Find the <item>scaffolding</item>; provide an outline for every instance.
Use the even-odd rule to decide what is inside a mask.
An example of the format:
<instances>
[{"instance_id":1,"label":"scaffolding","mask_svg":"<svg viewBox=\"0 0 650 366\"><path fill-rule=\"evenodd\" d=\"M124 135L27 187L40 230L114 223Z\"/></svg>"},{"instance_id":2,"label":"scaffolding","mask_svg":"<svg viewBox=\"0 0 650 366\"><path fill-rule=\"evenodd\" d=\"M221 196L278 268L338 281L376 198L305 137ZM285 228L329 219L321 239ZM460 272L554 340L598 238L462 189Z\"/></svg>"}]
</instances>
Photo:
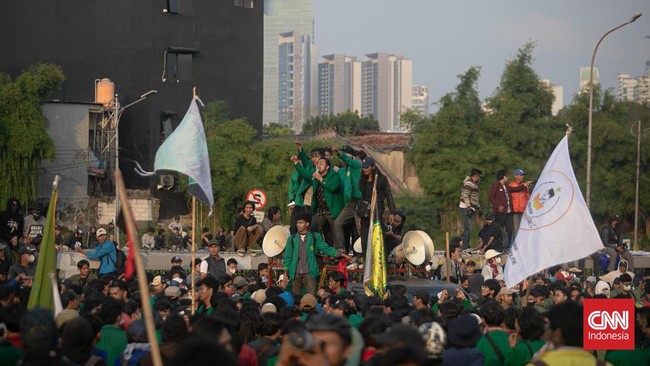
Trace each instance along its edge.
<instances>
[{"instance_id":1,"label":"scaffolding","mask_svg":"<svg viewBox=\"0 0 650 366\"><path fill-rule=\"evenodd\" d=\"M117 127L118 123L118 109L114 107L100 107L97 109L91 109L89 121L90 119L89 141L92 141L91 145L88 152L89 158L88 175L89 173L88 188L88 196L115 196L115 191L114 172L116 168L115 164L117 151L118 131Z\"/></svg>"}]
</instances>

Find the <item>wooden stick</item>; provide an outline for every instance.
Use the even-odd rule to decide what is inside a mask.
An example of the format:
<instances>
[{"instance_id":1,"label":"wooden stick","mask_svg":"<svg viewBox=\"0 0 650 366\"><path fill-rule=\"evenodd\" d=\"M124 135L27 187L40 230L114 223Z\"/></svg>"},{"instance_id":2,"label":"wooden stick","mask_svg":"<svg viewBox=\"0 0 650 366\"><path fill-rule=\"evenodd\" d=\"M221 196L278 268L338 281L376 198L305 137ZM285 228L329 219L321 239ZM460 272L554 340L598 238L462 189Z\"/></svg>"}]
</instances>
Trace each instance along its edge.
<instances>
[{"instance_id":1,"label":"wooden stick","mask_svg":"<svg viewBox=\"0 0 650 366\"><path fill-rule=\"evenodd\" d=\"M141 300L148 340L150 344L152 359L154 366L163 366L156 334L154 319L151 304L149 300L150 297L145 269L140 254L139 241L137 235L133 235L133 240L130 250L133 250L133 254L135 261L137 278L142 301ZM136 229L131 214L131 209L121 172L117 169L114 173L119 196L123 203L121 209L125 217L127 232L135 233Z\"/></svg>"},{"instance_id":2,"label":"wooden stick","mask_svg":"<svg viewBox=\"0 0 650 366\"><path fill-rule=\"evenodd\" d=\"M449 232L445 232L446 246L446 263L445 263L447 271L447 282L450 282L450 273L451 269L450 256L450 245Z\"/></svg>"},{"instance_id":3,"label":"wooden stick","mask_svg":"<svg viewBox=\"0 0 650 366\"><path fill-rule=\"evenodd\" d=\"M195 313L195 263L194 265L195 257L196 231L196 198L192 195L192 227L191 229L192 233L191 256L191 307L191 314L194 315ZM192 88L193 100L197 97L196 86Z\"/></svg>"}]
</instances>

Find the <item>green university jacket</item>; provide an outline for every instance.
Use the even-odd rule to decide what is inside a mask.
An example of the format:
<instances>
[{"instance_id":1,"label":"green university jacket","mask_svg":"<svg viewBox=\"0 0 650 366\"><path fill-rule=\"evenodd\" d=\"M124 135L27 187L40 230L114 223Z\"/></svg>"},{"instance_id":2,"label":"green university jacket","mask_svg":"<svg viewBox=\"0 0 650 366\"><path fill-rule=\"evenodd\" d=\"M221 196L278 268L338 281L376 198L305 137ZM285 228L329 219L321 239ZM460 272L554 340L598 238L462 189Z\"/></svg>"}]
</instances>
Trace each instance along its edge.
<instances>
[{"instance_id":1,"label":"green university jacket","mask_svg":"<svg viewBox=\"0 0 650 366\"><path fill-rule=\"evenodd\" d=\"M332 217L335 219L344 207L341 178L335 171L331 170L324 176L322 182L312 178L313 171L310 173L300 164L293 165L305 181L311 182L313 191L313 196L311 210L312 215L316 212L317 206L316 191L320 183L323 188L323 192Z\"/></svg>"},{"instance_id":2,"label":"green university jacket","mask_svg":"<svg viewBox=\"0 0 650 366\"><path fill-rule=\"evenodd\" d=\"M338 250L328 245L319 233L308 232L305 239L305 242L307 246L307 258L310 276L313 278L318 278L320 271L316 258L316 251L321 252L329 256L336 257L339 255ZM287 270L290 280L295 278L298 261L300 239L298 233L297 233L288 237L284 253L283 265L286 272Z\"/></svg>"}]
</instances>

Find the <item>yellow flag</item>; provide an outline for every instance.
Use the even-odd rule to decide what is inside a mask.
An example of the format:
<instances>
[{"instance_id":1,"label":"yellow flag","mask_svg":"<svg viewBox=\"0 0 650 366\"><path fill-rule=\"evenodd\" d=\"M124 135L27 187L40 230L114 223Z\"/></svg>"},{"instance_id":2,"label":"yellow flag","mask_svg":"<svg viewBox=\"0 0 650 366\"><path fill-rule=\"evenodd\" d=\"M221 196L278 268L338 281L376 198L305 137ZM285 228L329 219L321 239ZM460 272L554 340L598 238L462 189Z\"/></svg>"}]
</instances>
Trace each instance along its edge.
<instances>
[{"instance_id":1,"label":"yellow flag","mask_svg":"<svg viewBox=\"0 0 650 366\"><path fill-rule=\"evenodd\" d=\"M372 237L371 241L372 249L371 274L370 280L368 286L374 295L378 297L384 298L386 294L387 282L387 276L385 254L383 239L383 235L380 222L376 219L373 223Z\"/></svg>"}]
</instances>

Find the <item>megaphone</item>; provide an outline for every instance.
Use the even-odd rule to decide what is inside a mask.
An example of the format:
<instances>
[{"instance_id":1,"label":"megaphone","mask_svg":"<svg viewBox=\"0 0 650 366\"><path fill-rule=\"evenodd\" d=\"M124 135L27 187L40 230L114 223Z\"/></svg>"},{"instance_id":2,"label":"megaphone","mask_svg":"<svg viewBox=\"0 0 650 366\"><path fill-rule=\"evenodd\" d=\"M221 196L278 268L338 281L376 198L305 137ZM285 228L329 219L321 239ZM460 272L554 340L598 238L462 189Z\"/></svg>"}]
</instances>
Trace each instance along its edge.
<instances>
[{"instance_id":1,"label":"megaphone","mask_svg":"<svg viewBox=\"0 0 650 366\"><path fill-rule=\"evenodd\" d=\"M434 253L434 243L428 234L421 230L414 230L406 233L403 238L401 252L411 264L418 266L433 259Z\"/></svg>"},{"instance_id":2,"label":"megaphone","mask_svg":"<svg viewBox=\"0 0 650 366\"><path fill-rule=\"evenodd\" d=\"M265 235L262 244L262 248L265 255L270 258L278 255L283 252L290 234L288 227L279 225L271 228Z\"/></svg>"},{"instance_id":3,"label":"megaphone","mask_svg":"<svg viewBox=\"0 0 650 366\"><path fill-rule=\"evenodd\" d=\"M358 253L362 253L362 251L361 238L360 237L354 242L353 247L354 252Z\"/></svg>"}]
</instances>

